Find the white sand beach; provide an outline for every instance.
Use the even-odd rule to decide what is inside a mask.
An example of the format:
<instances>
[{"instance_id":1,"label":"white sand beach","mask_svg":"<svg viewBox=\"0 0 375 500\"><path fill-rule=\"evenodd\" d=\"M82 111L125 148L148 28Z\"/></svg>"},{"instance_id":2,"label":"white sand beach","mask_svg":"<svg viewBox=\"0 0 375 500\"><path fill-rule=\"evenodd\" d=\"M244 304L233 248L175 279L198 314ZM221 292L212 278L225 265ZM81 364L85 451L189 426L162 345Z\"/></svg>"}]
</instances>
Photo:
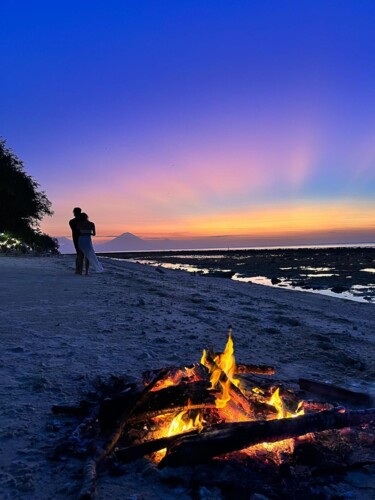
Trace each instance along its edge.
<instances>
[{"instance_id":1,"label":"white sand beach","mask_svg":"<svg viewBox=\"0 0 375 500\"><path fill-rule=\"evenodd\" d=\"M374 394L375 387L375 308L373 304L364 304L307 293L279 289L151 267L124 261L102 259L106 273L84 277L74 275L74 256L59 256L50 258L0 257L1 348L0 423L0 497L12 499L76 498L80 487L82 463L76 461L54 462L46 458L59 439L61 419L51 413L52 404L76 402L83 398L91 383L98 376L105 378L112 374L138 379L144 370L173 365L186 365L199 361L203 347L212 345L221 350L226 342L228 325L232 325L237 361L275 366L277 378L294 386L300 376ZM175 490L162 484L156 475L134 468L126 475L118 477L100 477L97 486L97 498L189 498L188 493L180 488ZM370 498L375 491L366 486L353 488L356 498Z\"/></svg>"}]
</instances>

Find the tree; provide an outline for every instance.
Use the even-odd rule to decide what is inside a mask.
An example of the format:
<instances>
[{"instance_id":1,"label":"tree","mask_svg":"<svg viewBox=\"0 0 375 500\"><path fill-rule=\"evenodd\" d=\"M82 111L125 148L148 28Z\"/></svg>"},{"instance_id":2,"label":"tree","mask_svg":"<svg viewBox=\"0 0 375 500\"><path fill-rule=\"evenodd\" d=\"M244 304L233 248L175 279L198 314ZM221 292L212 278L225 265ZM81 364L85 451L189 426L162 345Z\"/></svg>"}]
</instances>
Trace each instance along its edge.
<instances>
[{"instance_id":1,"label":"tree","mask_svg":"<svg viewBox=\"0 0 375 500\"><path fill-rule=\"evenodd\" d=\"M18 236L30 243L34 242L37 236L41 236L39 225L40 222L45 215L52 215L51 203L44 192L39 190L39 184L30 176L24 171L23 162L9 149L5 146L5 140L0 138L0 232L8 232Z\"/></svg>"}]
</instances>

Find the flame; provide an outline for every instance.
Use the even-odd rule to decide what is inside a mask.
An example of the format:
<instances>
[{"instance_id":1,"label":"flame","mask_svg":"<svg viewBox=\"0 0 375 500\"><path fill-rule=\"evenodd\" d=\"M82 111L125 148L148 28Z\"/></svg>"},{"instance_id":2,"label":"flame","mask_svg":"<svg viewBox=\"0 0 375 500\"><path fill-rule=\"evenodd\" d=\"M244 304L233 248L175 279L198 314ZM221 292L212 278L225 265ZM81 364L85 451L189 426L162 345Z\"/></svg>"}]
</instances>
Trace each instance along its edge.
<instances>
[{"instance_id":1,"label":"flame","mask_svg":"<svg viewBox=\"0 0 375 500\"><path fill-rule=\"evenodd\" d=\"M202 354L201 363L209 369L211 373L210 379L211 389L215 389L219 384L221 389L221 395L217 397L215 403L217 408L224 408L231 398L229 392L231 383L232 384L239 388L240 381L234 377L236 366L234 352L234 345L231 327L228 333L228 340L223 353L214 355L213 358L214 363L212 365L208 360L208 352L204 349ZM224 371L227 379L224 381L220 380Z\"/></svg>"},{"instance_id":2,"label":"flame","mask_svg":"<svg viewBox=\"0 0 375 500\"><path fill-rule=\"evenodd\" d=\"M304 410L302 407L302 402L299 403L297 408L295 412L291 412L286 408L285 404L282 399L279 392L279 388L276 389L272 394L268 401L266 401L267 404L274 407L277 411L277 415L276 419L289 418L293 418L304 414Z\"/></svg>"},{"instance_id":3,"label":"flame","mask_svg":"<svg viewBox=\"0 0 375 500\"><path fill-rule=\"evenodd\" d=\"M177 413L169 425L169 427L163 424L163 420L165 420L165 416L161 415L155 418L155 421L160 420L157 436L158 438L169 437L187 432L193 430L198 430L198 433L202 431L205 423L206 423L202 415L198 412L193 418L188 415L193 412L190 408L190 402L188 400L187 409ZM152 455L152 458L155 463L159 463L163 459L167 451L167 447L159 450Z\"/></svg>"},{"instance_id":4,"label":"flame","mask_svg":"<svg viewBox=\"0 0 375 500\"><path fill-rule=\"evenodd\" d=\"M222 421L232 422L256 419L256 414L242 408L241 401L237 401L238 396L241 396L240 381L235 377L236 367L234 353L234 345L231 328L229 329L227 342L223 353L215 354L211 351L203 350L200 363L209 369L211 389L215 390L216 398L215 403L216 409L222 409L216 412ZM153 438L171 437L194 430L201 432L207 424L202 414L195 409L189 399L184 410L174 414L160 415L153 419L158 428ZM266 419L275 419L292 418L304 414L303 402L299 403L295 411L291 411L281 397L279 387L274 388L270 396L268 390L264 390L258 387L253 387L251 391L259 403L266 404L275 408L276 412L270 412ZM274 460L282 462L284 454L293 452L294 444L294 439L287 439L274 443L262 443L244 450L247 454L254 456L258 453L273 453ZM191 368L186 367L175 372L169 372L167 376L158 381L153 390L157 390L189 381L200 380L201 367L197 370L198 364ZM166 448L153 454L153 460L158 463L166 453ZM234 384L239 390L234 389Z\"/></svg>"},{"instance_id":5,"label":"flame","mask_svg":"<svg viewBox=\"0 0 375 500\"><path fill-rule=\"evenodd\" d=\"M183 433L195 429L202 430L204 421L202 417L199 412L194 418L189 418L189 410L183 410L175 416L170 425L167 434L168 437Z\"/></svg>"}]
</instances>

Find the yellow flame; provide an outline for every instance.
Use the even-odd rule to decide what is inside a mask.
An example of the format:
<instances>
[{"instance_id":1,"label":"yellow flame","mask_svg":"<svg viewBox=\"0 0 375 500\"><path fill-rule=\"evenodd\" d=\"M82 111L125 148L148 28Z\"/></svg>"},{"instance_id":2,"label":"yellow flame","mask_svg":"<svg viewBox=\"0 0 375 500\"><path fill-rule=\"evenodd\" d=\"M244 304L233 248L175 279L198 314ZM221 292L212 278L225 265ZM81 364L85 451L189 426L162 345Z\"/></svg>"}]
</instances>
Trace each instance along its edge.
<instances>
[{"instance_id":1,"label":"yellow flame","mask_svg":"<svg viewBox=\"0 0 375 500\"><path fill-rule=\"evenodd\" d=\"M206 349L203 349L202 357L201 358L200 363L205 366L206 365L207 353Z\"/></svg>"},{"instance_id":2,"label":"yellow flame","mask_svg":"<svg viewBox=\"0 0 375 500\"><path fill-rule=\"evenodd\" d=\"M204 421L199 412L194 419L188 417L189 410L184 410L177 414L172 421L168 430L167 436L169 437L195 429L202 430Z\"/></svg>"},{"instance_id":3,"label":"yellow flame","mask_svg":"<svg viewBox=\"0 0 375 500\"><path fill-rule=\"evenodd\" d=\"M220 382L220 383L222 390L222 392L221 397L217 396L215 403L216 408L224 408L231 398L230 394L229 393L229 381L224 382L226 383Z\"/></svg>"},{"instance_id":4,"label":"yellow flame","mask_svg":"<svg viewBox=\"0 0 375 500\"><path fill-rule=\"evenodd\" d=\"M229 328L228 336L228 340L223 353L221 354L216 354L213 359L216 366L212 367L207 361L207 352L204 348L201 360L201 364L207 366L211 372L210 380L211 384L211 389L215 389L220 383L221 391L221 395L217 397L215 404L217 408L223 408L231 398L229 393L230 385L233 384L237 387L239 387L240 381L234 377L236 367L234 353L234 344L232 336L232 330ZM220 380L223 372L224 372L228 380L224 381Z\"/></svg>"},{"instance_id":5,"label":"yellow flame","mask_svg":"<svg viewBox=\"0 0 375 500\"><path fill-rule=\"evenodd\" d=\"M274 407L277 411L277 419L288 418L293 418L304 414L303 408L301 408L303 402L300 402L295 412L290 412L286 407L281 397L279 392L279 388L276 388L267 402L267 404Z\"/></svg>"}]
</instances>

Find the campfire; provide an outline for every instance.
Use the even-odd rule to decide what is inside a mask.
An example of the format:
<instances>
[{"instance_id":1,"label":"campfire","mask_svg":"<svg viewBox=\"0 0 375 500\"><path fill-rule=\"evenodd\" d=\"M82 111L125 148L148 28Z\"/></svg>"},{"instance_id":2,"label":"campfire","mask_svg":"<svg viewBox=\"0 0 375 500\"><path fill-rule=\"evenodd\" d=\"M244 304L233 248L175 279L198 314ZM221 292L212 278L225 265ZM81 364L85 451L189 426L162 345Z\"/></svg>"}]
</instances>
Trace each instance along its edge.
<instances>
[{"instance_id":1,"label":"campfire","mask_svg":"<svg viewBox=\"0 0 375 500\"><path fill-rule=\"evenodd\" d=\"M117 452L122 460L133 457L137 454L158 451L150 457L161 466L188 463L196 463L204 458L214 458L216 448L215 435L221 441L225 432L235 431L235 427L224 425L242 422L268 421L296 417L304 414L303 402L299 402L290 391L280 395L280 388L275 386L246 388L238 378L239 374L259 373L269 375L275 373L271 367L263 366L235 365L234 346L231 330L229 331L228 340L223 353L215 353L209 350L204 350L200 362L190 367L176 368L145 373L144 381L148 391L133 411L133 416L128 418L128 423L133 425L127 436L132 445ZM259 444L269 451L277 451L293 445L293 441L289 439L276 444ZM249 454L253 452L252 447L238 443L233 450L223 448L222 453L242 449ZM179 452L179 446L184 446L197 442L197 454L192 450ZM213 442L202 452L200 442L205 449L208 437L213 436Z\"/></svg>"},{"instance_id":2,"label":"campfire","mask_svg":"<svg viewBox=\"0 0 375 500\"><path fill-rule=\"evenodd\" d=\"M271 366L236 364L234 354L234 343L231 330L223 353L217 353L210 349L204 349L200 362L188 367L170 367L144 373L142 386L135 384L126 384L118 380L109 393L103 395L94 407L88 412L91 404L81 404L79 408L55 406L54 412L88 413L75 434L75 443L86 441L90 434L96 451L87 459L84 471L85 479L80 497L89 498L93 494L97 468L106 458L123 463L146 457L161 469L167 467L192 466L236 459L278 466L285 465L289 457L295 457L296 448L316 440L317 433L334 429L357 428L368 436L366 443L373 446L373 423L375 419L375 409L363 409L349 410L331 403L303 400L292 390L274 382L271 378L275 371ZM336 399L349 401L354 405L366 403L371 404L369 396L315 382L300 379L300 387L316 393L333 395Z\"/></svg>"}]
</instances>

